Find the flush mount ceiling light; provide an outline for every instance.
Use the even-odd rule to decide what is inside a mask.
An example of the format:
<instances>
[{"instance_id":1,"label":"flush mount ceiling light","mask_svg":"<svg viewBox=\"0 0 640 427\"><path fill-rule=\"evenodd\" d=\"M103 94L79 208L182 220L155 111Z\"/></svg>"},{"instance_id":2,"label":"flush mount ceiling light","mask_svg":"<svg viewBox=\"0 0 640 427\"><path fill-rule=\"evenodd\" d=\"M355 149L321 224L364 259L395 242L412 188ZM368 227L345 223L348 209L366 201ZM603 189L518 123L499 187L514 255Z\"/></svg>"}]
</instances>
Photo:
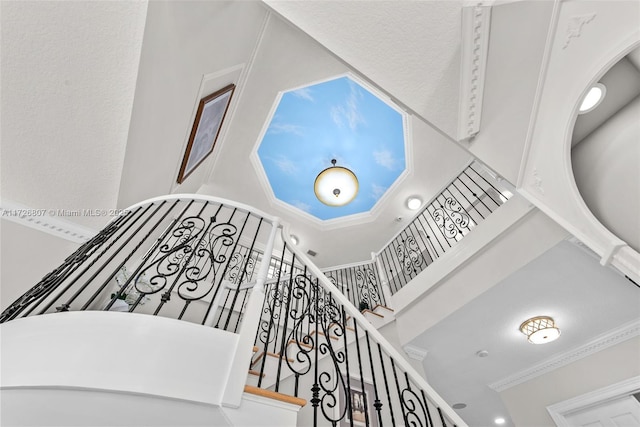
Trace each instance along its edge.
<instances>
[{"instance_id":1,"label":"flush mount ceiling light","mask_svg":"<svg viewBox=\"0 0 640 427\"><path fill-rule=\"evenodd\" d=\"M298 237L294 235L291 235L290 238L291 243L294 245L298 245L299 241Z\"/></svg>"},{"instance_id":2,"label":"flush mount ceiling light","mask_svg":"<svg viewBox=\"0 0 640 427\"><path fill-rule=\"evenodd\" d=\"M543 344L556 340L560 335L560 330L556 326L553 318L546 316L538 316L527 320L520 325L520 331L528 337L529 342L536 344Z\"/></svg>"},{"instance_id":3,"label":"flush mount ceiling light","mask_svg":"<svg viewBox=\"0 0 640 427\"><path fill-rule=\"evenodd\" d=\"M579 114L584 114L589 112L595 109L602 101L606 92L606 88L602 83L598 83L591 87L585 96L580 106L579 110Z\"/></svg>"},{"instance_id":4,"label":"flush mount ceiling light","mask_svg":"<svg viewBox=\"0 0 640 427\"><path fill-rule=\"evenodd\" d=\"M420 198L416 197L411 197L407 199L407 207L412 210L416 210L421 207L422 202Z\"/></svg>"},{"instance_id":5,"label":"flush mount ceiling light","mask_svg":"<svg viewBox=\"0 0 640 427\"><path fill-rule=\"evenodd\" d=\"M336 166L336 159L331 159L332 166L320 172L315 180L314 187L314 191L317 198L324 204L330 206L343 206L348 204L356 197L359 187L358 179L352 171L344 167Z\"/></svg>"}]
</instances>

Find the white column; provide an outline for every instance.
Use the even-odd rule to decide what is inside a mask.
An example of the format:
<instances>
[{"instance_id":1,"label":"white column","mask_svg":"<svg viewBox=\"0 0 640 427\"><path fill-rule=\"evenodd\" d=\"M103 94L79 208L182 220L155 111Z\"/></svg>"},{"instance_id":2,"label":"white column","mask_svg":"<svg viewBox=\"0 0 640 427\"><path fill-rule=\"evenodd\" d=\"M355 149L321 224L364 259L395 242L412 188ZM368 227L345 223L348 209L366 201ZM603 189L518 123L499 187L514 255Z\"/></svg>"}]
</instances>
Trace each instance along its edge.
<instances>
[{"instance_id":1,"label":"white column","mask_svg":"<svg viewBox=\"0 0 640 427\"><path fill-rule=\"evenodd\" d=\"M279 218L274 218L271 230L254 287L247 303L239 333L239 337L234 360L230 369L222 401L223 405L236 408L240 406L253 352L253 347L261 316L261 310L265 295L264 285L267 279L268 271L277 232L280 226Z\"/></svg>"}]
</instances>

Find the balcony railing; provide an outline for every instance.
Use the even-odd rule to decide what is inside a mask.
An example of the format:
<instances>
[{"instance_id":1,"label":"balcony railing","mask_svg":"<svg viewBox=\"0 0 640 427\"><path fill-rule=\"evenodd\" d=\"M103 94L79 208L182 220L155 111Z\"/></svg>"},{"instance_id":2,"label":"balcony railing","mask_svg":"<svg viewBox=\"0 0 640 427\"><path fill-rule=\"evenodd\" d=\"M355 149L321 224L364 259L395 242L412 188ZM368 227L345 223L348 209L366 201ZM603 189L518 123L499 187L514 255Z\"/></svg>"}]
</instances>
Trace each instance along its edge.
<instances>
[{"instance_id":1,"label":"balcony railing","mask_svg":"<svg viewBox=\"0 0 640 427\"><path fill-rule=\"evenodd\" d=\"M110 223L92 239L84 244L62 264L0 314L0 322L26 316L56 312L91 310L124 311L169 317L237 332L250 290L241 285L255 280L256 267L263 257L259 245L263 247L273 220L265 215L231 203L193 198L164 198L134 206Z\"/></svg>"},{"instance_id":2,"label":"balcony railing","mask_svg":"<svg viewBox=\"0 0 640 427\"><path fill-rule=\"evenodd\" d=\"M377 259L384 274L383 278L388 284L392 293L396 293L433 262L453 247L478 224L510 198L513 194L480 164L475 162L467 167L441 192L428 203L406 228L402 230L394 239L377 254Z\"/></svg>"},{"instance_id":3,"label":"balcony railing","mask_svg":"<svg viewBox=\"0 0 640 427\"><path fill-rule=\"evenodd\" d=\"M372 309L378 305L388 305L382 287L375 261L370 261L354 265L323 270L324 274L326 275L333 285L345 295L353 305L361 310L368 309Z\"/></svg>"},{"instance_id":4,"label":"balcony railing","mask_svg":"<svg viewBox=\"0 0 640 427\"><path fill-rule=\"evenodd\" d=\"M0 323L39 314L88 310L122 311L174 318L224 330L238 336L235 351L223 402L231 407L239 405L247 375L256 375L258 386L303 398L310 402L299 414L299 425L329 426L348 425L380 426L384 425L461 426L465 424L398 352L359 311L352 303L384 301L382 292L372 284L379 283L373 264L339 269L330 273L335 284L297 248L287 246L291 235L285 230L278 237L279 221L249 207L209 197L179 195L158 198L132 206L6 309L0 317ZM335 285L353 290L345 296Z\"/></svg>"}]
</instances>

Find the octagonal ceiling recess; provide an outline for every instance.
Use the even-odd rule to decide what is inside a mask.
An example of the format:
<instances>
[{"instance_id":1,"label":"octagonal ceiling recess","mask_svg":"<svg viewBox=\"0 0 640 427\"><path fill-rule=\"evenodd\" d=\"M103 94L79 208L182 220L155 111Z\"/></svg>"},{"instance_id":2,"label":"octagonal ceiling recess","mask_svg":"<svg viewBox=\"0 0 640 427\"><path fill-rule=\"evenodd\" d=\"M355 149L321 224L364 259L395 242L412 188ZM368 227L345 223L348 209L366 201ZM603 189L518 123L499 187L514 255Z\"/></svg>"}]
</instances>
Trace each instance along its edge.
<instances>
[{"instance_id":1,"label":"octagonal ceiling recess","mask_svg":"<svg viewBox=\"0 0 640 427\"><path fill-rule=\"evenodd\" d=\"M282 202L300 214L324 221L370 212L387 191L406 174L405 121L404 113L348 75L279 93L277 99L254 152L254 165L268 184L264 186L273 199ZM314 194L314 181L321 171L331 166L331 159L337 159L337 166L347 167L354 172L359 182L359 192L352 202L344 206L328 206L320 202Z\"/></svg>"}]
</instances>

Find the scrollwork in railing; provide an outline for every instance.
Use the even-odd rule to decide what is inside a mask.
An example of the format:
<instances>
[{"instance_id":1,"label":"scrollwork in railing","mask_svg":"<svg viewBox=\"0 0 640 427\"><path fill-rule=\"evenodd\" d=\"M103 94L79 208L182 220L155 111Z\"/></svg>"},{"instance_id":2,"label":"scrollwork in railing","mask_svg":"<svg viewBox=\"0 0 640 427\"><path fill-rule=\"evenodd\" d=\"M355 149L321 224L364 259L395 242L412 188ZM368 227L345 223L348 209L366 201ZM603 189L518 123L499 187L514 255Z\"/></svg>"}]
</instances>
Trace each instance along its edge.
<instances>
[{"instance_id":1,"label":"scrollwork in railing","mask_svg":"<svg viewBox=\"0 0 640 427\"><path fill-rule=\"evenodd\" d=\"M409 236L404 239L401 239L396 248L396 252L398 259L404 270L405 274L410 274L417 273L421 267L424 260L420 250L420 248L414 237Z\"/></svg>"},{"instance_id":2,"label":"scrollwork in railing","mask_svg":"<svg viewBox=\"0 0 640 427\"><path fill-rule=\"evenodd\" d=\"M469 226L470 219L458 201L449 196L445 201L445 203L440 205L440 208L433 211L432 216L435 222L442 232L444 236L450 239L454 239L463 234L462 229Z\"/></svg>"},{"instance_id":3,"label":"scrollwork in railing","mask_svg":"<svg viewBox=\"0 0 640 427\"><path fill-rule=\"evenodd\" d=\"M378 279L375 272L371 266L363 266L356 270L356 284L360 292L360 300L367 303L370 309L374 307L382 302L380 297Z\"/></svg>"},{"instance_id":4,"label":"scrollwork in railing","mask_svg":"<svg viewBox=\"0 0 640 427\"><path fill-rule=\"evenodd\" d=\"M346 346L337 346L336 343L341 342L345 345L346 335L345 321L343 309L332 299L330 293L320 289L316 283L316 288L318 312L318 326L322 331L323 341L319 340L318 350L321 355L328 355L332 365L332 369L326 369L318 375L317 385L322 393L318 402L324 417L332 423L336 423L344 419L347 413L347 406L340 408L336 411L340 393L344 396L348 395L349 388L341 372L347 372L346 366L347 360Z\"/></svg>"},{"instance_id":5,"label":"scrollwork in railing","mask_svg":"<svg viewBox=\"0 0 640 427\"><path fill-rule=\"evenodd\" d=\"M429 417L427 411L420 398L411 388L407 387L401 391L401 401L405 418L406 425L415 426L423 426L427 427L434 424L428 422Z\"/></svg>"},{"instance_id":6,"label":"scrollwork in railing","mask_svg":"<svg viewBox=\"0 0 640 427\"><path fill-rule=\"evenodd\" d=\"M260 322L257 342L264 344L265 349L273 342L277 340L280 324L282 317L283 311L286 306L289 299L287 289L288 280L284 280L275 282L266 288L265 297L265 303L262 310L263 315Z\"/></svg>"},{"instance_id":7,"label":"scrollwork in railing","mask_svg":"<svg viewBox=\"0 0 640 427\"><path fill-rule=\"evenodd\" d=\"M180 298L186 301L198 300L209 294L215 285L216 281L216 264L220 265L227 261L227 256L224 249L232 246L235 242L235 238L238 229L232 224L226 223L221 223L212 227L205 238L200 240L197 248L189 258L184 269L184 279L178 286L177 292Z\"/></svg>"},{"instance_id":8,"label":"scrollwork in railing","mask_svg":"<svg viewBox=\"0 0 640 427\"><path fill-rule=\"evenodd\" d=\"M194 250L193 246L205 228L205 222L202 218L193 216L183 219L180 223L171 233L166 242L159 246L158 252L150 264L141 270L136 277L135 286L137 292L141 294L154 294L164 289L168 282L169 278L179 273L185 261L189 259L190 254ZM144 281L139 279L146 276L149 279Z\"/></svg>"},{"instance_id":9,"label":"scrollwork in railing","mask_svg":"<svg viewBox=\"0 0 640 427\"><path fill-rule=\"evenodd\" d=\"M298 375L303 375L309 372L312 366L312 358L310 354L315 346L317 337L312 334L308 328L315 323L316 309L313 303L314 301L316 287L310 278L303 274L299 274L294 277L290 292L289 311L289 321L292 321L291 331L287 334L285 341L287 357L285 359L288 366L292 371Z\"/></svg>"}]
</instances>

